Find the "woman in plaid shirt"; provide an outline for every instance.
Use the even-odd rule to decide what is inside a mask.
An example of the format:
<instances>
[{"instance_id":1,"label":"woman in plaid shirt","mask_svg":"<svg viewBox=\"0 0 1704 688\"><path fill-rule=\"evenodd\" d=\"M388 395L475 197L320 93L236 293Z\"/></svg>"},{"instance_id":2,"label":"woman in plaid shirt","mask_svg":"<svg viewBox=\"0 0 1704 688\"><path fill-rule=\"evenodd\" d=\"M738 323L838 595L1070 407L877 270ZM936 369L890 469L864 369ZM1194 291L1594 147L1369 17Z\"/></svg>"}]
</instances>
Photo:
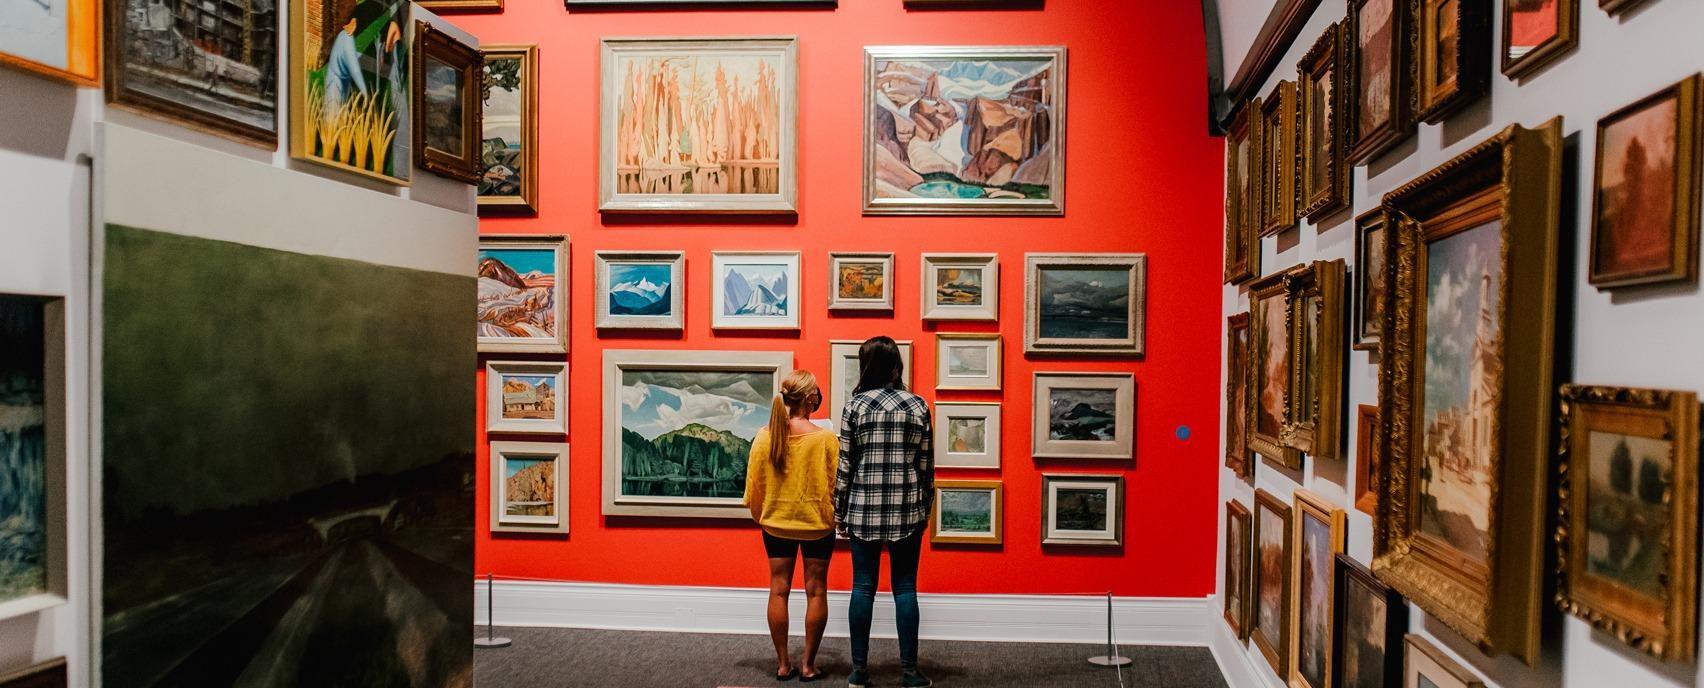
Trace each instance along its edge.
<instances>
[{"instance_id":1,"label":"woman in plaid shirt","mask_svg":"<svg viewBox=\"0 0 1704 688\"><path fill-rule=\"evenodd\" d=\"M854 575L849 614L853 668L848 680L849 688L862 688L868 684L867 660L870 629L883 545L888 549L903 672L902 688L923 688L932 684L917 668L919 613L916 595L918 560L933 501L934 483L931 414L926 401L905 389L903 363L897 343L889 337L879 336L866 341L859 351L860 380L842 413L839 461L835 489L835 512L838 529L850 538Z\"/></svg>"}]
</instances>

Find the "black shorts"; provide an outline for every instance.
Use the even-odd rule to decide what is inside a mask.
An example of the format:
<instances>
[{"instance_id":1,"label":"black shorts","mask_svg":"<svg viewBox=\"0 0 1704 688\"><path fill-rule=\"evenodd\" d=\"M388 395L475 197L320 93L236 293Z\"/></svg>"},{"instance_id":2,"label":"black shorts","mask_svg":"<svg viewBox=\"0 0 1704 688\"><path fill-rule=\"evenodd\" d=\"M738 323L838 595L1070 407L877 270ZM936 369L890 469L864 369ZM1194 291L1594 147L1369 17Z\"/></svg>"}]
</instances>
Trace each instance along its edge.
<instances>
[{"instance_id":1,"label":"black shorts","mask_svg":"<svg viewBox=\"0 0 1704 688\"><path fill-rule=\"evenodd\" d=\"M762 536L765 549L769 558L793 558L797 553L806 559L819 560L827 560L831 559L835 544L835 536L831 534L815 540L794 540L777 537L763 531Z\"/></svg>"}]
</instances>

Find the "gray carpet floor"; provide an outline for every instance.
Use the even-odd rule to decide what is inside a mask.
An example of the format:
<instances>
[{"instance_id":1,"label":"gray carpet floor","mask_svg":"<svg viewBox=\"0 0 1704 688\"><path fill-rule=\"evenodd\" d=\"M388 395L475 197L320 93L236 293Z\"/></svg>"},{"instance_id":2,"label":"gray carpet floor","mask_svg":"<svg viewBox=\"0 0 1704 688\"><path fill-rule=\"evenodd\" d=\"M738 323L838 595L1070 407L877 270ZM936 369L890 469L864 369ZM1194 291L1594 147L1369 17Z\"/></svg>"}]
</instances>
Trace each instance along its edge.
<instances>
[{"instance_id":1,"label":"gray carpet floor","mask_svg":"<svg viewBox=\"0 0 1704 688\"><path fill-rule=\"evenodd\" d=\"M624 688L735 688L800 685L797 681L780 684L771 679L776 665L768 636L600 631L576 629L498 627L497 634L515 640L511 648L475 650L475 676L477 688L619 687ZM1120 685L1117 671L1087 664L1086 657L1104 653L1104 648L1091 645L922 641L919 651L921 668L941 688L1047 688L1056 687L1115 688ZM1123 669L1123 685L1129 688L1225 688L1226 684L1207 648L1126 646L1120 652L1135 661ZM819 668L826 672L823 680L803 685L842 688L850 667L848 640L828 637L819 655ZM897 641L873 639L870 662L875 686L898 687ZM803 640L794 638L795 662Z\"/></svg>"}]
</instances>

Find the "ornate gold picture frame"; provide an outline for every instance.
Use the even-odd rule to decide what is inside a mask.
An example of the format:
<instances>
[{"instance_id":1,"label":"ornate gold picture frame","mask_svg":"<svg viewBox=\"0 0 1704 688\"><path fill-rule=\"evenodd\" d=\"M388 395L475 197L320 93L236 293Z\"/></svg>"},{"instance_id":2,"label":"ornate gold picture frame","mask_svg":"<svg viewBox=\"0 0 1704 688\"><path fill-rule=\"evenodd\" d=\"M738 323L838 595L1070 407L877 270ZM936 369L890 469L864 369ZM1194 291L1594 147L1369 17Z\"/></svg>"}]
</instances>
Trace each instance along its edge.
<instances>
[{"instance_id":1,"label":"ornate gold picture frame","mask_svg":"<svg viewBox=\"0 0 1704 688\"><path fill-rule=\"evenodd\" d=\"M480 51L457 40L449 34L424 21L417 21L415 31L413 102L418 124L413 128L415 164L437 175L470 184L478 183L482 174L482 121L484 62Z\"/></svg>"},{"instance_id":2,"label":"ornate gold picture frame","mask_svg":"<svg viewBox=\"0 0 1704 688\"><path fill-rule=\"evenodd\" d=\"M1334 459L1340 456L1342 432L1344 367L1342 343L1345 339L1345 294L1346 266L1341 259L1329 261L1316 261L1287 272L1287 289L1289 298L1290 368L1290 399L1282 437L1284 445L1319 458Z\"/></svg>"},{"instance_id":3,"label":"ornate gold picture frame","mask_svg":"<svg viewBox=\"0 0 1704 688\"><path fill-rule=\"evenodd\" d=\"M1261 100L1257 98L1244 104L1233 120L1226 137L1225 267L1224 283L1237 284L1259 276L1261 255L1258 229L1261 219L1259 195L1261 187L1260 125Z\"/></svg>"},{"instance_id":4,"label":"ornate gold picture frame","mask_svg":"<svg viewBox=\"0 0 1704 688\"><path fill-rule=\"evenodd\" d=\"M1256 490L1253 522L1253 558L1250 627L1249 634L1258 650L1281 679L1287 679L1290 674L1292 653L1293 599L1292 557L1293 543L1293 511L1291 506L1265 490Z\"/></svg>"},{"instance_id":5,"label":"ornate gold picture frame","mask_svg":"<svg viewBox=\"0 0 1704 688\"><path fill-rule=\"evenodd\" d=\"M1501 55L1501 71L1511 79L1523 77L1572 50L1578 43L1579 0L1518 0L1503 3Z\"/></svg>"},{"instance_id":6,"label":"ornate gold picture frame","mask_svg":"<svg viewBox=\"0 0 1704 688\"><path fill-rule=\"evenodd\" d=\"M1419 46L1415 68L1415 98L1418 118L1427 123L1438 123L1489 93L1489 72L1491 4L1474 0L1419 0L1418 22Z\"/></svg>"},{"instance_id":7,"label":"ornate gold picture frame","mask_svg":"<svg viewBox=\"0 0 1704 688\"><path fill-rule=\"evenodd\" d=\"M1253 474L1253 463L1248 437L1250 415L1249 388L1251 340L1250 333L1250 317L1248 313L1238 313L1227 317L1226 381L1225 404L1226 413L1225 434L1225 466L1239 477L1246 479Z\"/></svg>"},{"instance_id":8,"label":"ornate gold picture frame","mask_svg":"<svg viewBox=\"0 0 1704 688\"><path fill-rule=\"evenodd\" d=\"M1293 688L1330 688L1334 669L1335 587L1336 556L1345 550L1345 512L1318 495L1298 489L1293 495L1295 522L1293 578L1294 582L1292 625L1292 658L1288 684ZM1324 602L1322 611L1315 602Z\"/></svg>"},{"instance_id":9,"label":"ornate gold picture frame","mask_svg":"<svg viewBox=\"0 0 1704 688\"><path fill-rule=\"evenodd\" d=\"M1362 164L1394 147L1413 134L1415 127L1413 118L1410 28L1414 0L1349 0L1344 46L1349 58L1345 91L1352 95L1346 131L1349 164Z\"/></svg>"},{"instance_id":10,"label":"ornate gold picture frame","mask_svg":"<svg viewBox=\"0 0 1704 688\"><path fill-rule=\"evenodd\" d=\"M1296 179L1297 175L1296 143L1297 111L1296 104L1297 94L1296 83L1289 81L1281 81L1263 103L1261 112L1262 208L1259 237L1274 235L1294 227L1297 221Z\"/></svg>"},{"instance_id":11,"label":"ornate gold picture frame","mask_svg":"<svg viewBox=\"0 0 1704 688\"><path fill-rule=\"evenodd\" d=\"M1300 61L1297 76L1301 123L1299 130L1301 169L1299 214L1316 223L1326 217L1349 206L1352 169L1346 163L1343 110L1345 101L1344 52L1341 47L1340 25L1335 23L1328 27Z\"/></svg>"},{"instance_id":12,"label":"ornate gold picture frame","mask_svg":"<svg viewBox=\"0 0 1704 688\"><path fill-rule=\"evenodd\" d=\"M1250 290L1250 333L1248 415L1248 445L1254 452L1289 469L1298 470L1302 467L1301 453L1284 443L1283 429L1290 412L1292 375L1290 350L1293 340L1290 331L1288 288L1284 273L1277 273L1255 283Z\"/></svg>"}]
</instances>

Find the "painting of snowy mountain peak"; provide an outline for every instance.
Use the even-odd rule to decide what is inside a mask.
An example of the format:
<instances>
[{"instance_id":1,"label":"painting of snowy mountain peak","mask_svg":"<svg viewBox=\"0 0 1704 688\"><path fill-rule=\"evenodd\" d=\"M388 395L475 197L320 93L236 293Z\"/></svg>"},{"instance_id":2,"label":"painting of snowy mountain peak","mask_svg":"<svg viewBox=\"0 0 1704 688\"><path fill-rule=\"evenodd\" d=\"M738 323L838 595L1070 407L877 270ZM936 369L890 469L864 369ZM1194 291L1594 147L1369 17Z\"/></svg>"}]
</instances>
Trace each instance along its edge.
<instances>
[{"instance_id":1,"label":"painting of snowy mountain peak","mask_svg":"<svg viewBox=\"0 0 1704 688\"><path fill-rule=\"evenodd\" d=\"M58 317L48 317L48 301L39 297L0 295L0 619L30 613L64 601L62 547L63 529L52 524L64 515L49 513L59 507L50 496L55 472L64 470L49 449L49 419L49 391L61 383L58 365L49 361L50 322L59 322Z\"/></svg>"},{"instance_id":2,"label":"painting of snowy mountain peak","mask_svg":"<svg viewBox=\"0 0 1704 688\"><path fill-rule=\"evenodd\" d=\"M477 329L479 352L546 353L564 353L567 349L566 297L568 240L562 236L529 235L505 237L484 237L480 243L477 267L478 285Z\"/></svg>"},{"instance_id":3,"label":"painting of snowy mountain peak","mask_svg":"<svg viewBox=\"0 0 1704 688\"><path fill-rule=\"evenodd\" d=\"M800 323L798 307L800 256L797 252L755 253L738 253L716 252L713 257L713 329L799 329Z\"/></svg>"},{"instance_id":4,"label":"painting of snowy mountain peak","mask_svg":"<svg viewBox=\"0 0 1704 688\"><path fill-rule=\"evenodd\" d=\"M796 46L794 39L752 39L612 40L603 42L603 117L600 210L634 212L795 212Z\"/></svg>"},{"instance_id":5,"label":"painting of snowy mountain peak","mask_svg":"<svg viewBox=\"0 0 1704 688\"><path fill-rule=\"evenodd\" d=\"M596 255L596 326L601 329L658 329L679 330L684 327L683 274L685 261L683 252L645 252L599 251Z\"/></svg>"},{"instance_id":6,"label":"painting of snowy mountain peak","mask_svg":"<svg viewBox=\"0 0 1704 688\"><path fill-rule=\"evenodd\" d=\"M864 165L864 209L867 214L1059 215L1063 213L1063 134L1065 95L1065 50L1061 47L894 47L866 49L866 135Z\"/></svg>"}]
</instances>

